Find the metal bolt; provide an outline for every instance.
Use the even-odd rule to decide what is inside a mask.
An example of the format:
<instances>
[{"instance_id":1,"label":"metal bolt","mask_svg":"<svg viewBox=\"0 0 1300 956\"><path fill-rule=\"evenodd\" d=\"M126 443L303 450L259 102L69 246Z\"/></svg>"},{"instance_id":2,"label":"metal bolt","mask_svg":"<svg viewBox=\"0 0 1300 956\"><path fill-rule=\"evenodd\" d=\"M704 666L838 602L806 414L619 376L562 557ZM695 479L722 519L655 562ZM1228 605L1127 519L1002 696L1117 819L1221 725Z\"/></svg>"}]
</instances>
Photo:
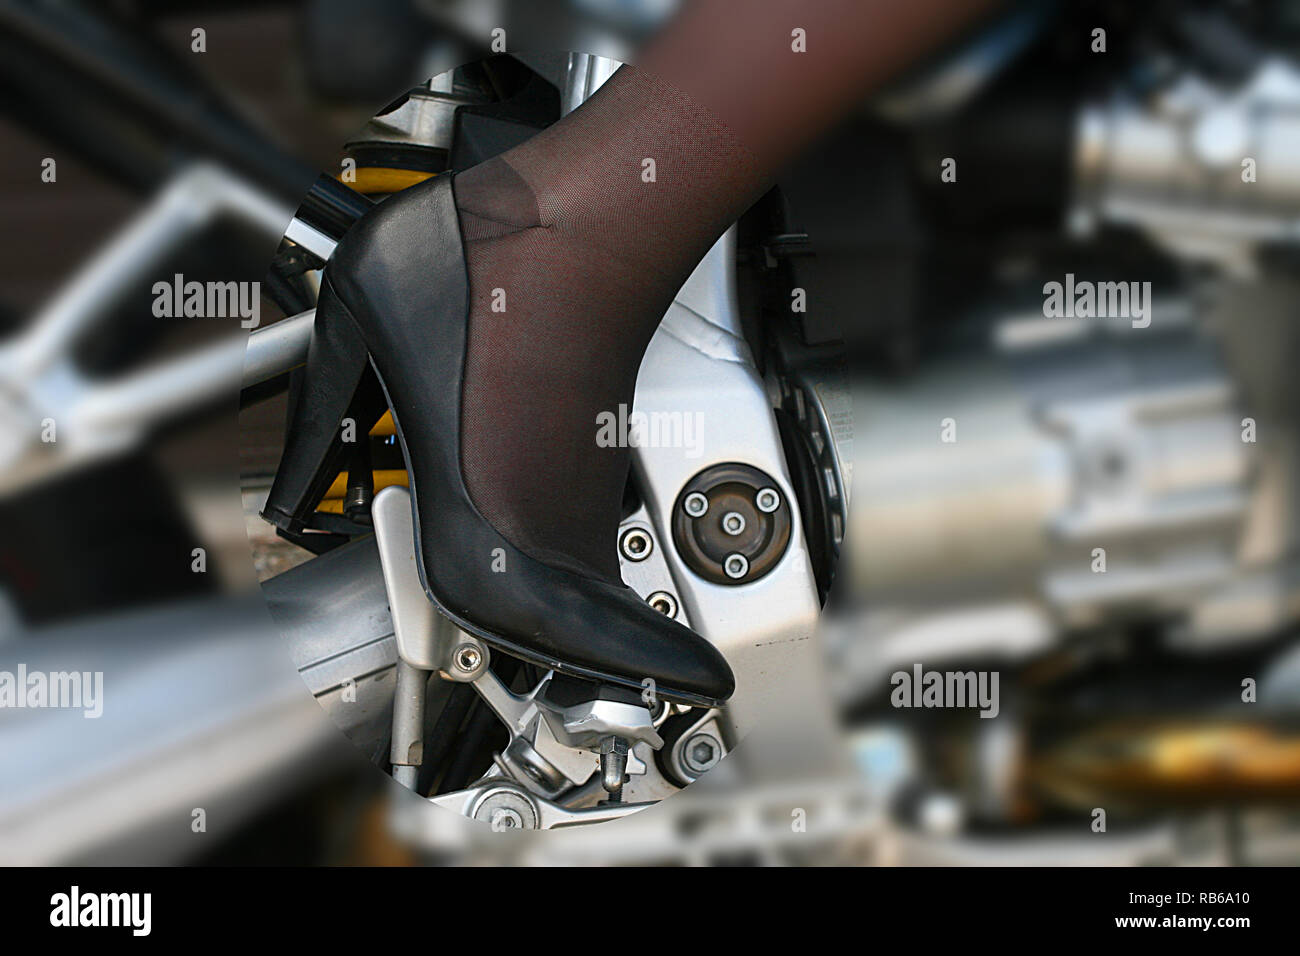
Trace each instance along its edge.
<instances>
[{"instance_id":1,"label":"metal bolt","mask_svg":"<svg viewBox=\"0 0 1300 956\"><path fill-rule=\"evenodd\" d=\"M647 558L653 550L653 540L647 532L639 528L632 528L624 532L620 540L620 550L625 558L632 561L641 561Z\"/></svg>"},{"instance_id":2,"label":"metal bolt","mask_svg":"<svg viewBox=\"0 0 1300 956\"><path fill-rule=\"evenodd\" d=\"M724 571L729 578L736 579L742 578L749 572L749 563L745 556L739 553L732 553L727 556L724 562Z\"/></svg>"},{"instance_id":3,"label":"metal bolt","mask_svg":"<svg viewBox=\"0 0 1300 956\"><path fill-rule=\"evenodd\" d=\"M683 762L691 773L697 775L708 771L718 764L722 756L722 748L717 739L708 733L697 733L688 739L682 749Z\"/></svg>"},{"instance_id":4,"label":"metal bolt","mask_svg":"<svg viewBox=\"0 0 1300 956\"><path fill-rule=\"evenodd\" d=\"M492 786L477 799L470 814L473 819L487 823L495 831L514 829L532 830L538 828L539 821L537 807L529 793L511 782Z\"/></svg>"},{"instance_id":5,"label":"metal bolt","mask_svg":"<svg viewBox=\"0 0 1300 956\"><path fill-rule=\"evenodd\" d=\"M781 499L779 494L774 488L766 487L761 489L756 493L755 500L756 507L763 513L772 513L779 509Z\"/></svg>"},{"instance_id":6,"label":"metal bolt","mask_svg":"<svg viewBox=\"0 0 1300 956\"><path fill-rule=\"evenodd\" d=\"M479 648L471 644L462 644L454 651L453 660L456 668L466 673L472 673L478 669L483 659Z\"/></svg>"},{"instance_id":7,"label":"metal bolt","mask_svg":"<svg viewBox=\"0 0 1300 956\"><path fill-rule=\"evenodd\" d=\"M516 810L509 808L500 808L493 811L490 820L490 824L493 830L515 829L523 827L523 818Z\"/></svg>"},{"instance_id":8,"label":"metal bolt","mask_svg":"<svg viewBox=\"0 0 1300 956\"><path fill-rule=\"evenodd\" d=\"M372 498L371 490L362 485L348 487L343 507L346 514L368 512Z\"/></svg>"},{"instance_id":9,"label":"metal bolt","mask_svg":"<svg viewBox=\"0 0 1300 956\"><path fill-rule=\"evenodd\" d=\"M600 761L603 788L613 796L621 793L627 763L628 745L625 739L615 736L608 736L601 739L600 746Z\"/></svg>"},{"instance_id":10,"label":"metal bolt","mask_svg":"<svg viewBox=\"0 0 1300 956\"><path fill-rule=\"evenodd\" d=\"M706 514L709 508L709 502L706 496L699 492L692 492L685 497L683 504L684 509L689 516L697 518L701 517Z\"/></svg>"},{"instance_id":11,"label":"metal bolt","mask_svg":"<svg viewBox=\"0 0 1300 956\"><path fill-rule=\"evenodd\" d=\"M668 617L675 618L678 610L678 605L674 596L666 591L654 591L646 599L647 603L653 608Z\"/></svg>"},{"instance_id":12,"label":"metal bolt","mask_svg":"<svg viewBox=\"0 0 1300 956\"><path fill-rule=\"evenodd\" d=\"M727 534L733 536L741 534L745 529L746 525L746 521L743 515L737 512L733 511L725 514L721 523L723 531Z\"/></svg>"}]
</instances>

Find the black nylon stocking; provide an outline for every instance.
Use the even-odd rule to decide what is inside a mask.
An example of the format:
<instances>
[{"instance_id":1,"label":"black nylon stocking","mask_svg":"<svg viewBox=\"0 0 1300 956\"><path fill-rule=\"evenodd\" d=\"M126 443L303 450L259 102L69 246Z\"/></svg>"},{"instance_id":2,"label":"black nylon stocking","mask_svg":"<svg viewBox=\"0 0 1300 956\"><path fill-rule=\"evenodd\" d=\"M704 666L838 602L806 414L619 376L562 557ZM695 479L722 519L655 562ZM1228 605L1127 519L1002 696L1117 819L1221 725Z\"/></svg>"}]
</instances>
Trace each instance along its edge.
<instances>
[{"instance_id":1,"label":"black nylon stocking","mask_svg":"<svg viewBox=\"0 0 1300 956\"><path fill-rule=\"evenodd\" d=\"M631 406L638 367L651 336L678 289L714 241L763 191L765 184L752 158L711 114L651 75L623 67L583 106L517 148L460 174L455 181L470 280L471 310L463 397L461 462L473 503L510 542L545 562L617 580L616 537L629 450L597 446L597 415ZM654 160L653 181L647 181L646 160Z\"/></svg>"}]
</instances>

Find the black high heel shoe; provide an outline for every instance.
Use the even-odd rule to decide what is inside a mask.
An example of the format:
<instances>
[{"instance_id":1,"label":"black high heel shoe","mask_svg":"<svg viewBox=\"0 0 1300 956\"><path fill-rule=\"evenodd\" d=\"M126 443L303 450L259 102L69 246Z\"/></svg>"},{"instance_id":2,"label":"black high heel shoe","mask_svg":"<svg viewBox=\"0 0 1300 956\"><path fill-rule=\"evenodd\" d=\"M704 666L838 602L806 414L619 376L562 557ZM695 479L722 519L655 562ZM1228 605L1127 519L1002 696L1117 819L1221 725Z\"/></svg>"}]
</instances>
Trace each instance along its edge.
<instances>
[{"instance_id":1,"label":"black high heel shoe","mask_svg":"<svg viewBox=\"0 0 1300 956\"><path fill-rule=\"evenodd\" d=\"M277 527L285 537L313 551L315 538L333 546L342 539L323 527L324 535L303 535L309 525L317 525L323 518L314 511L341 470L348 469L350 488L354 478L368 485L371 479L368 434L387 408L385 398L369 362L364 343L350 322L329 321L327 309L317 311L299 393L290 410L288 437L261 517ZM343 440L342 421L353 421L354 440L351 445ZM339 526L352 526L356 523L340 520Z\"/></svg>"},{"instance_id":2,"label":"black high heel shoe","mask_svg":"<svg viewBox=\"0 0 1300 956\"><path fill-rule=\"evenodd\" d=\"M735 681L723 656L703 638L655 610L620 581L602 580L531 557L503 537L475 507L465 486L460 465L461 397L469 308L468 280L451 175L439 176L392 196L357 222L338 245L327 266L317 308L314 345L323 361L343 363L349 373L333 375L325 388L306 383L302 399L316 404L309 416L312 427L292 436L284 454L311 461L323 456L352 400L358 356L367 351L394 417L409 476L420 578L429 597L457 626L510 654L579 678L640 690L652 680L657 697L711 707L730 697Z\"/></svg>"}]
</instances>

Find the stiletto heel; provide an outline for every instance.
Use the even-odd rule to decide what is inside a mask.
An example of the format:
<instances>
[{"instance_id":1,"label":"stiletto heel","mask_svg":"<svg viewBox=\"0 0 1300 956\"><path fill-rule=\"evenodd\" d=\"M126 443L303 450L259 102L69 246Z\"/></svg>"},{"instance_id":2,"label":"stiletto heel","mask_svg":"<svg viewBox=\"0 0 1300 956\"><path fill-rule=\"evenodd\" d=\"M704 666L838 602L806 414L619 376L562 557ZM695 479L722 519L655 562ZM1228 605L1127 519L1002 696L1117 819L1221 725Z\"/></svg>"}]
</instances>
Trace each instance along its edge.
<instances>
[{"instance_id":1,"label":"stiletto heel","mask_svg":"<svg viewBox=\"0 0 1300 956\"><path fill-rule=\"evenodd\" d=\"M365 343L327 279L322 284L301 387L291 413L282 457L262 517L290 536L298 536L311 525L313 513L338 473L358 459L355 442L366 443L370 430L384 412L383 396L369 364ZM343 423L350 418L353 424L349 436L353 441L345 441Z\"/></svg>"}]
</instances>

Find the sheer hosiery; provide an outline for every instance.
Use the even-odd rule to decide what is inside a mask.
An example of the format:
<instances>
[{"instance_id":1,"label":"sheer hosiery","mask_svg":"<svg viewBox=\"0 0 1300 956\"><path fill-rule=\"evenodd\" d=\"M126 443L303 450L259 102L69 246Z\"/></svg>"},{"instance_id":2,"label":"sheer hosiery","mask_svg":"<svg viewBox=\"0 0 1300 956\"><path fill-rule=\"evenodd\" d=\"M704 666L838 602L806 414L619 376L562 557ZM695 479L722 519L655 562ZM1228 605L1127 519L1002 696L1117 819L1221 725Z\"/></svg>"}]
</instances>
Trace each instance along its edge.
<instances>
[{"instance_id":1,"label":"sheer hosiery","mask_svg":"<svg viewBox=\"0 0 1300 956\"><path fill-rule=\"evenodd\" d=\"M460 174L455 182L470 281L471 310L463 392L461 459L466 485L477 508L514 544L541 560L611 579L618 578L616 537L630 449L599 446L597 416L631 406L640 359L671 299L710 246L765 188L753 159L711 114L648 74L623 67L581 108L517 148Z\"/></svg>"},{"instance_id":2,"label":"sheer hosiery","mask_svg":"<svg viewBox=\"0 0 1300 956\"><path fill-rule=\"evenodd\" d=\"M456 192L465 237L472 303L463 398L462 467L471 496L484 515L517 546L540 558L608 578L618 577L615 539L629 460L628 448L601 448L596 441L598 415L632 403L637 370L649 339L679 287L715 239L759 196L781 167L874 87L913 63L923 52L975 20L991 0L915 0L903 5L834 0L792 5L786 0L753 0L738 17L733 0L695 0L645 53L646 70L621 69L582 107L522 145L457 177ZM791 42L796 28L805 36L802 53ZM647 181L646 160L654 161L654 181Z\"/></svg>"}]
</instances>

